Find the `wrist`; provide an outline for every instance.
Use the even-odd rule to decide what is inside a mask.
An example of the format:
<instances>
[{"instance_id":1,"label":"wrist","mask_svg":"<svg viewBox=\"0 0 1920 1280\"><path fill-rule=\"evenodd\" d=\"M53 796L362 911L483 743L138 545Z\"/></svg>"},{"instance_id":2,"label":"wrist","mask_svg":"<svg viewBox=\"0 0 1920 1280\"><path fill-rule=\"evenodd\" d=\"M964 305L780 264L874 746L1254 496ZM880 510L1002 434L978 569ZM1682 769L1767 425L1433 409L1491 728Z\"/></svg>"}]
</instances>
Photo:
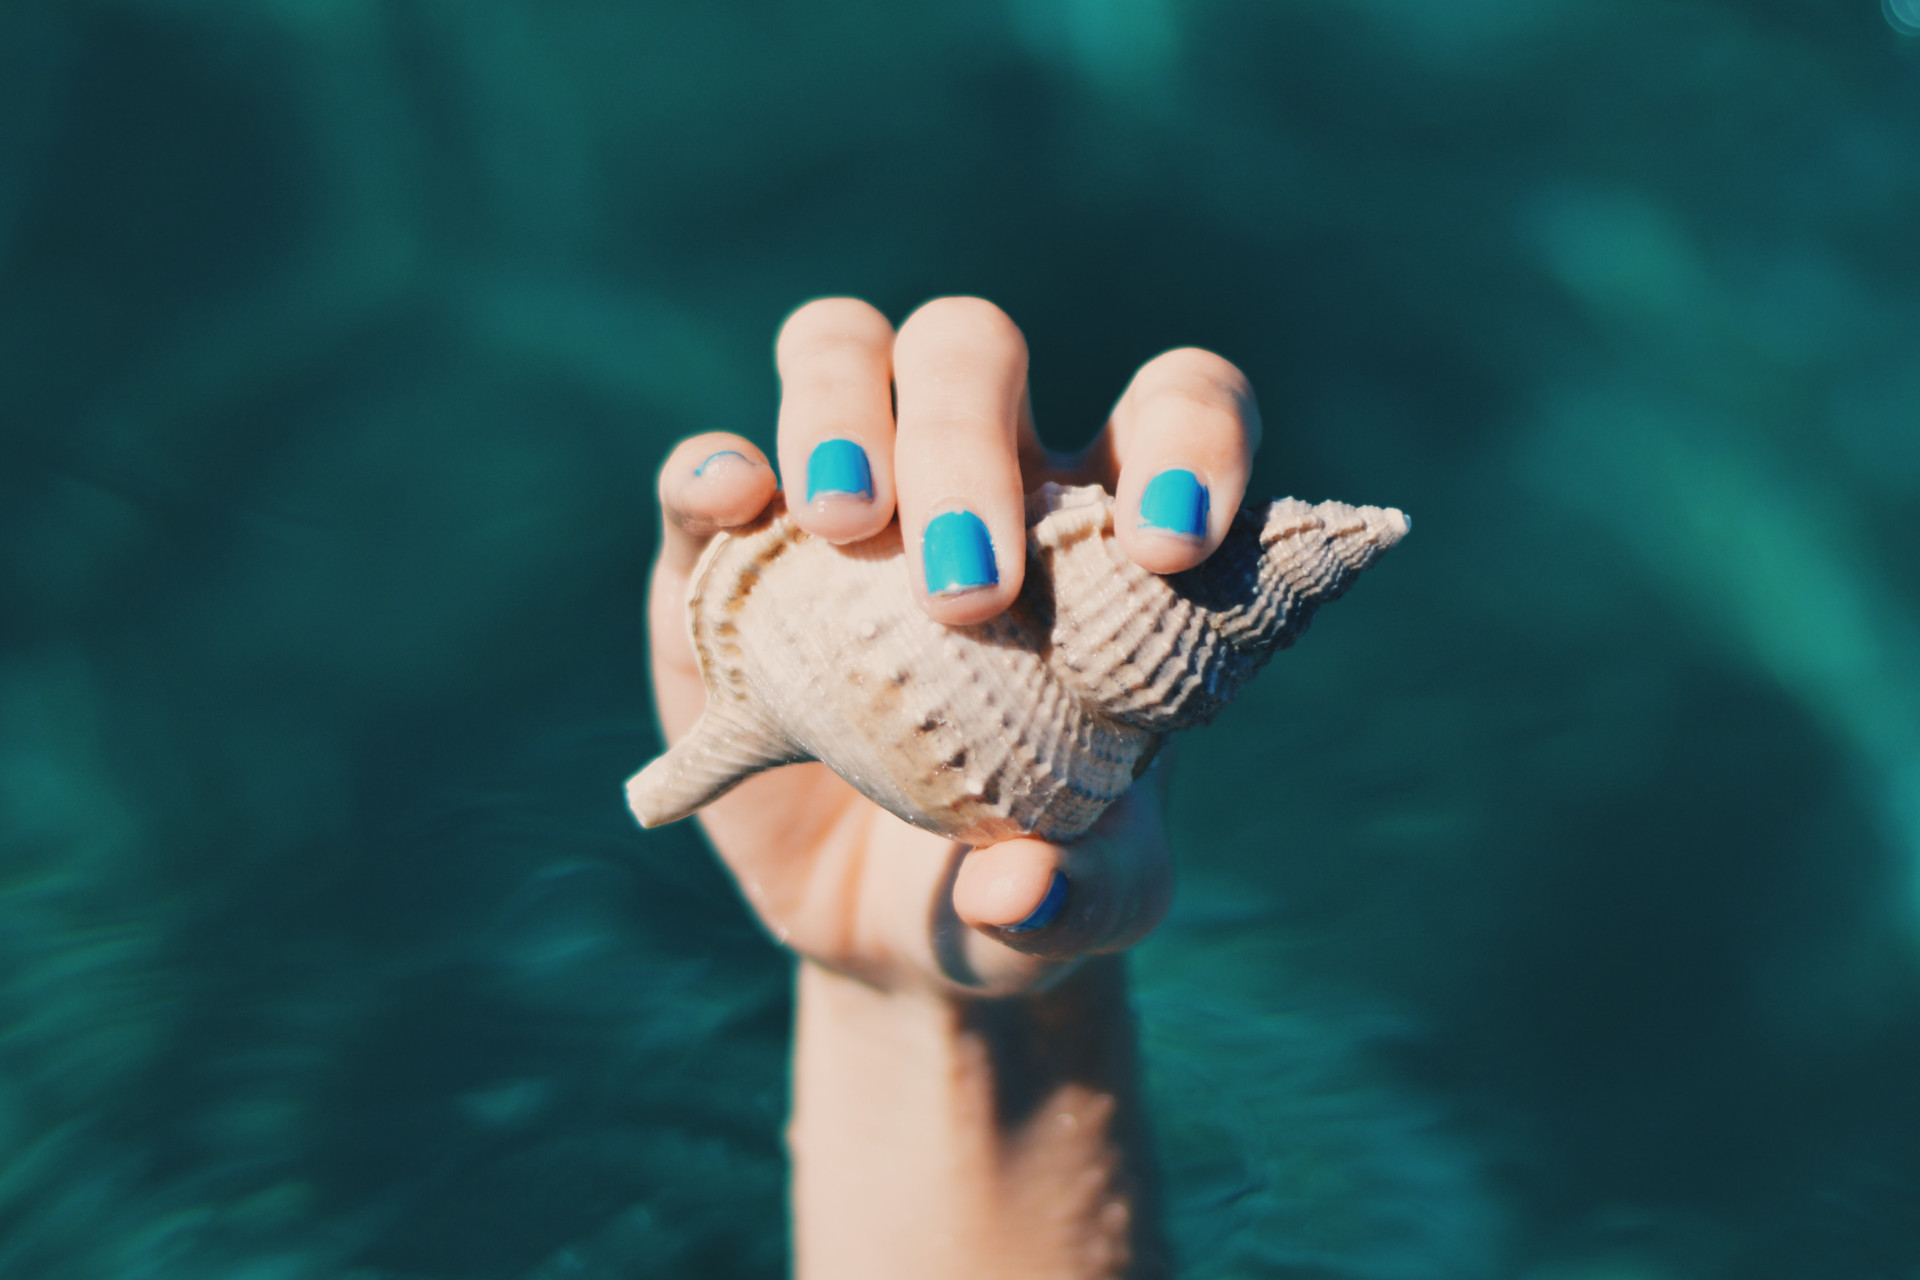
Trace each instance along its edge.
<instances>
[{"instance_id":1,"label":"wrist","mask_svg":"<svg viewBox=\"0 0 1920 1280\"><path fill-rule=\"evenodd\" d=\"M788 1136L795 1166L794 1217L800 1276L922 1275L1112 1277L1162 1273L1124 963L1119 956L1097 957L1048 991L995 999L884 990L803 960L799 973L793 1116Z\"/></svg>"}]
</instances>

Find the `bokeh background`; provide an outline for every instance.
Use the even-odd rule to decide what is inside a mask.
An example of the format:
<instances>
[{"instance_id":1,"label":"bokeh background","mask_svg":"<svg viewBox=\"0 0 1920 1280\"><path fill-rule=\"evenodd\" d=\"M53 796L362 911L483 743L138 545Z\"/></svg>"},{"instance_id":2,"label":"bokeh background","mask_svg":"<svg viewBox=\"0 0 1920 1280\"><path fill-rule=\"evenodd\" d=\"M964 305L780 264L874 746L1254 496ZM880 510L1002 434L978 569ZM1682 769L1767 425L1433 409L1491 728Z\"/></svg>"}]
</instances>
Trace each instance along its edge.
<instances>
[{"instance_id":1,"label":"bokeh background","mask_svg":"<svg viewBox=\"0 0 1920 1280\"><path fill-rule=\"evenodd\" d=\"M1254 491L1401 505L1418 531L1180 757L1174 807L1182 900L1135 963L1173 1226L1190 1277L1603 1279L1920 1277L1920 4L1913 0L991 0L934 6L851 0L6 0L0 7L0 1274L23 1279L422 1280L778 1276L785 1265L781 1149L789 973L688 826L641 834L623 812L619 783L658 748L643 676L642 585L654 538L653 469L676 437L722 427L771 443L773 330L807 296L858 293L896 317L940 292L991 296L1027 330L1040 427L1060 447L1086 440L1136 364L1173 344L1213 346L1251 373L1269 424Z\"/></svg>"}]
</instances>

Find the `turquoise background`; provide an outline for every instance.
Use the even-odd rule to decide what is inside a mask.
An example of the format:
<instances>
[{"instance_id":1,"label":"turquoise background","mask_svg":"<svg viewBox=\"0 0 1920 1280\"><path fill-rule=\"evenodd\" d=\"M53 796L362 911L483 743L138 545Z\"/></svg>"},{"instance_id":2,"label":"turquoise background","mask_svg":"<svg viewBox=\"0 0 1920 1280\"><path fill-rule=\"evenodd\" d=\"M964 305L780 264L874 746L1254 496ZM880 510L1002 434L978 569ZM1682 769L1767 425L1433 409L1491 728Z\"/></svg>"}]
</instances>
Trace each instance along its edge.
<instances>
[{"instance_id":1,"label":"turquoise background","mask_svg":"<svg viewBox=\"0 0 1920 1280\"><path fill-rule=\"evenodd\" d=\"M412 0L6 0L0 7L0 1275L264 1280L777 1276L784 1264L781 1152L788 970L687 826L642 835L623 812L619 782L657 749L643 673L642 585L654 538L653 469L679 435L725 427L771 443L774 328L806 296L854 292L897 317L935 293L978 292L1004 305L1030 337L1036 417L1054 445L1084 441L1139 362L1177 343L1213 346L1249 371L1270 427L1254 491L1403 506L1418 530L1176 761L1180 905L1136 962L1174 1229L1191 1277L1624 1279L1920 1276L1920 44L1915 0L990 0L953 4Z\"/></svg>"}]
</instances>

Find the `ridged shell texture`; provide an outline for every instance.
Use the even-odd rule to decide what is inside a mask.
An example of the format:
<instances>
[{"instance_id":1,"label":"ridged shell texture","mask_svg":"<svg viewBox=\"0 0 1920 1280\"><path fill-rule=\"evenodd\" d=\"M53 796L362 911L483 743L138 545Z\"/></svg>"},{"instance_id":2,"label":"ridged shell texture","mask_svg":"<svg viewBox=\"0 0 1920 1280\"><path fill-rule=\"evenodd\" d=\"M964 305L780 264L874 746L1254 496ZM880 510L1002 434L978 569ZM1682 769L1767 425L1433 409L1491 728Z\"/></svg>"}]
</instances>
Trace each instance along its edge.
<instances>
[{"instance_id":1,"label":"ridged shell texture","mask_svg":"<svg viewBox=\"0 0 1920 1280\"><path fill-rule=\"evenodd\" d=\"M692 638L708 693L707 708L687 737L628 783L629 804L645 827L685 818L753 773L784 763L820 759L871 799L910 823L977 846L1028 833L1063 842L1082 835L1146 766L1164 733L1207 723L1270 656L1304 631L1318 606L1342 594L1358 574L1408 531L1398 510L1282 499L1239 513L1224 544L1197 569L1161 578L1134 565L1113 537L1111 500L1102 488L1045 485L1028 498L1028 566L1021 596L1010 610L983 625L953 628L930 620L915 600L897 523L867 542L840 548L800 531L778 500L753 524L716 538L693 573L688 602Z\"/></svg>"}]
</instances>

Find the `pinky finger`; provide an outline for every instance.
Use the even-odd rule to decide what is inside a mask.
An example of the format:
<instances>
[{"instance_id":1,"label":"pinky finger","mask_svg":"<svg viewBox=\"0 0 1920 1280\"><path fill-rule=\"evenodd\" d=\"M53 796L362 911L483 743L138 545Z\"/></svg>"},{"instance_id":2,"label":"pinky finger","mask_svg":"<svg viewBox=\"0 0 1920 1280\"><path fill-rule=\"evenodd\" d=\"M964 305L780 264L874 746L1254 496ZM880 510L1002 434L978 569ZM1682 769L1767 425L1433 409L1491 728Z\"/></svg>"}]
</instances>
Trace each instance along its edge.
<instances>
[{"instance_id":1,"label":"pinky finger","mask_svg":"<svg viewBox=\"0 0 1920 1280\"><path fill-rule=\"evenodd\" d=\"M670 742L686 732L699 714L706 698L686 625L685 602L687 579L712 534L749 522L764 509L776 490L776 478L763 453L745 438L727 433L708 433L685 440L671 452L657 480L663 527L658 558L650 580L648 607L650 644L657 710Z\"/></svg>"},{"instance_id":2,"label":"pinky finger","mask_svg":"<svg viewBox=\"0 0 1920 1280\"><path fill-rule=\"evenodd\" d=\"M664 525L660 567L671 575L684 576L691 569L707 539L717 532L749 522L765 508L777 488L776 474L759 448L743 437L729 433L707 433L684 440L672 451L659 476L659 493Z\"/></svg>"}]
</instances>

